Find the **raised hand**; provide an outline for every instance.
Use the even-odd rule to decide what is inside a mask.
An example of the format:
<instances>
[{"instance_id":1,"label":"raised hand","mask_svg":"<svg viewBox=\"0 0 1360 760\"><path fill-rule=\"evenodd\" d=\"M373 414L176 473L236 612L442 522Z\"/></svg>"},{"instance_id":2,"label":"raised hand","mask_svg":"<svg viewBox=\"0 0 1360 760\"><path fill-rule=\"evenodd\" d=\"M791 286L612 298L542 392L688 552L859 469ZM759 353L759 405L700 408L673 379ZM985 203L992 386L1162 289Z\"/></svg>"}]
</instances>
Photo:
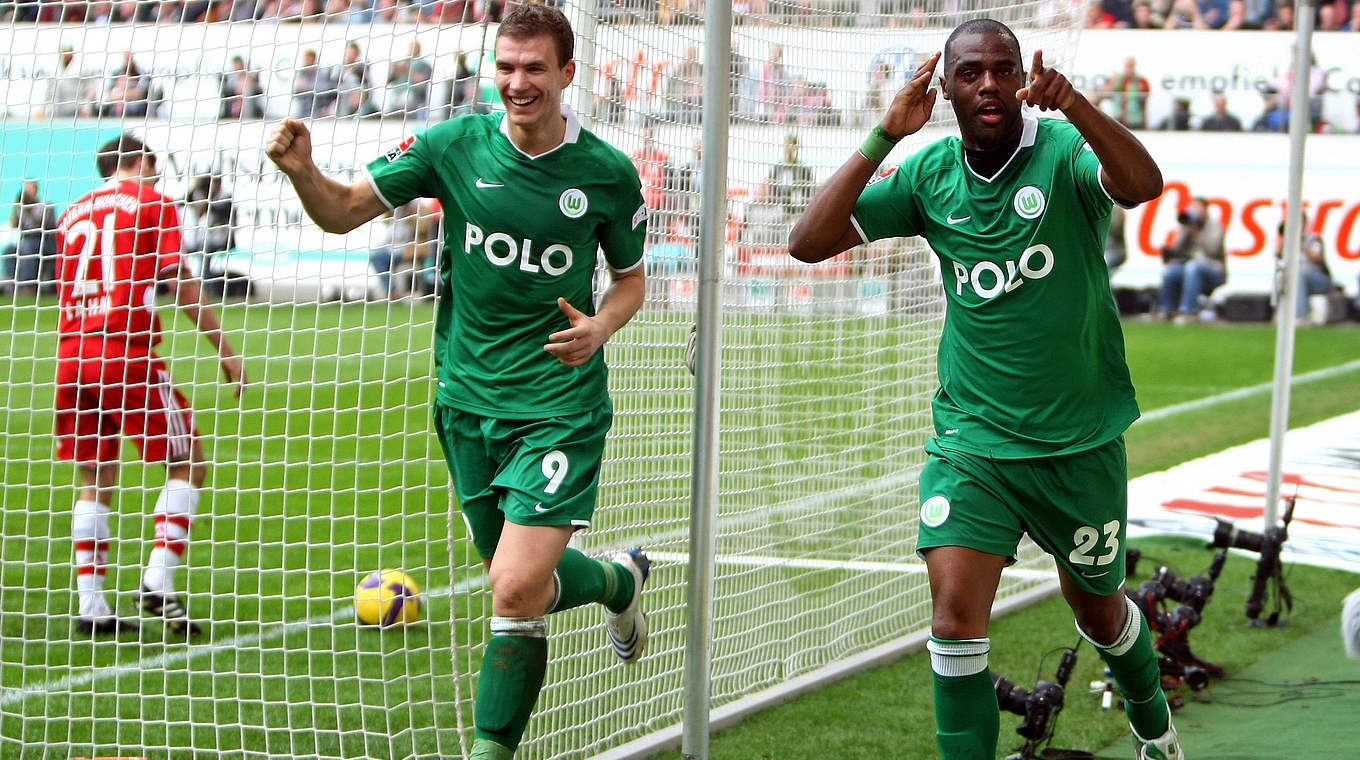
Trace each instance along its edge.
<instances>
[{"instance_id":1,"label":"raised hand","mask_svg":"<svg viewBox=\"0 0 1360 760\"><path fill-rule=\"evenodd\" d=\"M557 301L559 308L568 318L571 324L568 329L556 332L549 336L550 342L543 348L567 366L573 367L585 364L609 338L610 334L606 327L597 320L575 308L563 298L559 297Z\"/></svg>"},{"instance_id":2,"label":"raised hand","mask_svg":"<svg viewBox=\"0 0 1360 760\"><path fill-rule=\"evenodd\" d=\"M289 175L307 168L312 162L312 146L309 128L300 120L286 117L272 128L266 142L265 153L284 173Z\"/></svg>"},{"instance_id":3,"label":"raised hand","mask_svg":"<svg viewBox=\"0 0 1360 760\"><path fill-rule=\"evenodd\" d=\"M902 137L916 132L928 121L935 103L937 92L930 84L941 54L937 52L919 67L905 85L897 94L882 122L883 129L894 137Z\"/></svg>"},{"instance_id":4,"label":"raised hand","mask_svg":"<svg viewBox=\"0 0 1360 760\"><path fill-rule=\"evenodd\" d=\"M1016 92L1016 98L1042 110L1066 110L1076 102L1077 92L1065 76L1053 69L1045 68L1042 59L1042 50L1035 50L1027 84Z\"/></svg>"}]
</instances>

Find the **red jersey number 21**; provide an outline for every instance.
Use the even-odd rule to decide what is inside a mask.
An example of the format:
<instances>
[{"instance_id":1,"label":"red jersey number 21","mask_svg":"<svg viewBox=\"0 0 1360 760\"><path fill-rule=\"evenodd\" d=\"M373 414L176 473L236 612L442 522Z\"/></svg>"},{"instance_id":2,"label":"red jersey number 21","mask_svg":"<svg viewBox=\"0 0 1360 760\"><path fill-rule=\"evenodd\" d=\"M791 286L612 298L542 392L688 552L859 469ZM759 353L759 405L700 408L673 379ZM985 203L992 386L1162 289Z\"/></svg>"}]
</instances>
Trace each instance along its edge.
<instances>
[{"instance_id":1,"label":"red jersey number 21","mask_svg":"<svg viewBox=\"0 0 1360 760\"><path fill-rule=\"evenodd\" d=\"M67 237L81 238L81 246L76 269L73 278L72 297L79 299L112 292L115 285L115 237L116 214L108 213L102 219L102 229L96 230L94 223L88 219L81 219L72 224ZM97 254L99 258L100 277L96 278L90 275L90 260Z\"/></svg>"}]
</instances>

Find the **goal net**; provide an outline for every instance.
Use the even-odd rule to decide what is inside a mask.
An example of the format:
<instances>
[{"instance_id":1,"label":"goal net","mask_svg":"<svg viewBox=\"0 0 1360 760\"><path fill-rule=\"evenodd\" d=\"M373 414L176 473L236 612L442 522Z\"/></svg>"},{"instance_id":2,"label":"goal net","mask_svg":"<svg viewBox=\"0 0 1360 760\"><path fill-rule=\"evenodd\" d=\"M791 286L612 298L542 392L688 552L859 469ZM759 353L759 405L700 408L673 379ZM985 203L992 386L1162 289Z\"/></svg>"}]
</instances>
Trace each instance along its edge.
<instances>
[{"instance_id":1,"label":"goal net","mask_svg":"<svg viewBox=\"0 0 1360 760\"><path fill-rule=\"evenodd\" d=\"M0 406L5 448L0 540L0 757L432 758L461 756L470 738L472 704L490 610L490 592L447 489L447 470L429 427L435 287L441 234L437 204L415 202L341 237L317 230L261 150L270 123L287 114L307 118L322 170L342 181L428 123L498 107L490 57L501 3L467 0L347 2L219 0L204 4L20 2L0 27L5 88L0 196L8 205L32 179L38 193L6 231L0 318ZM565 96L587 127L634 158L652 214L647 244L648 292L643 310L607 346L615 413L594 526L577 540L592 555L640 544L655 560L645 599L652 634L646 657L630 668L612 658L596 607L551 616L549 676L518 757L562 758L638 752L677 733L683 707L691 459L695 380L683 366L683 346L696 319L702 111L706 98L728 97L728 210L722 247L722 340L712 697L720 708L926 630L930 613L923 566L914 556L917 491L943 306L935 263L920 241L885 241L810 267L786 256L787 231L813 191L855 148L921 57L939 49L951 27L985 8L1060 69L1074 54L1081 4L1035 0L1002 7L965 0L750 1L737 5L728 93L703 90L704 10L701 0L605 0L564 6L578 33L578 76ZM160 354L193 410L210 470L176 582L205 633L184 638L143 616L141 632L91 638L78 632L72 515L81 475L55 452L57 309L44 213L57 214L97 185L96 147L125 131L142 138L161 160L158 190L179 202L187 254L250 380L239 401L224 381L214 349L162 294ZM129 618L155 536L153 514L166 474L123 445L113 495L105 586L110 603ZM421 622L383 631L356 623L353 589L372 570L399 567L423 586ZM1050 580L1050 565L1028 547L999 594L1017 599ZM953 128L943 100L931 125L896 149L890 163Z\"/></svg>"}]
</instances>

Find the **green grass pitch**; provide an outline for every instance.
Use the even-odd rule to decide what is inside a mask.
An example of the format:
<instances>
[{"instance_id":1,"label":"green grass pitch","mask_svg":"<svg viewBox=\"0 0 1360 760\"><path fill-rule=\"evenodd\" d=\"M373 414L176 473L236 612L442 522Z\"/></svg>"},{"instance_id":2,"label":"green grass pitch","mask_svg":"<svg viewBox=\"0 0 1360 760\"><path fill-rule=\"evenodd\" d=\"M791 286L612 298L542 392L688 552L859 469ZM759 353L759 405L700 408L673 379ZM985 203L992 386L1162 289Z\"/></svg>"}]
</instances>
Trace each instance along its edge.
<instances>
[{"instance_id":1,"label":"green grass pitch","mask_svg":"<svg viewBox=\"0 0 1360 760\"><path fill-rule=\"evenodd\" d=\"M72 636L69 525L73 472L52 460L51 420L55 309L0 302L0 428L4 434L0 552L0 757L56 759L122 747L156 758L319 756L357 758L456 755L458 719L451 705L474 663L461 662L454 677L453 643L482 635L466 626L486 614L483 595L449 593L453 586L477 587L481 574L449 569L470 564L459 518L450 516L445 467L429 430L431 309L426 305L279 307L233 304L222 311L227 330L246 355L252 386L240 403L215 382L220 372L207 344L181 321L161 346L178 385L191 398L214 465L187 569L194 616L212 620L212 635L184 643L148 624L141 635L93 643ZM654 315L628 328L627 345L611 349L611 365L654 374L657 382L616 392L616 455L647 454L651 472L619 472L605 488L609 504L650 504L649 520L682 537L689 457L666 453L688 429L693 394L677 361L691 315ZM852 457L845 478L874 477L883 463L870 453L875 447L919 448L917 440L864 441L830 387L894 382L870 362L851 368L817 361L821 349L844 331L817 332L801 324L802 344L765 352L743 367L749 354L733 351L729 373L777 371L769 379L806 400L782 425L833 423L813 444L791 431L788 448L768 447L785 433L779 425L741 431L750 440L723 467L741 468L742 456L811 459ZM1179 330L1166 325L1128 324L1129 355L1144 410L1270 381L1274 330L1263 325ZM1138 473L1264 434L1260 397L1137 427L1129 433L1131 469ZM115 511L112 589L134 590L149 538L148 515L163 475L136 463L128 447ZM349 600L361 573L394 566L412 573L430 594L423 624L381 633L355 625ZM1360 356L1360 331L1352 329L1300 331L1295 371L1324 368ZM1353 409L1353 374L1295 389L1300 422ZM630 677L607 665L602 634L597 646L562 667L602 694ZM653 598L659 625L678 629L683 619L683 589L674 584ZM630 717L620 704L594 705L607 725L626 725ZM724 338L731 345L759 346L769 338L741 327ZM624 525L600 524L605 537L628 535ZM798 552L800 539L792 529L779 546ZM573 722L577 716L560 711L539 719ZM888 349L899 335L876 337ZM753 489L789 487L771 480ZM906 404L873 413L897 415ZM804 585L824 576L803 574Z\"/></svg>"}]
</instances>

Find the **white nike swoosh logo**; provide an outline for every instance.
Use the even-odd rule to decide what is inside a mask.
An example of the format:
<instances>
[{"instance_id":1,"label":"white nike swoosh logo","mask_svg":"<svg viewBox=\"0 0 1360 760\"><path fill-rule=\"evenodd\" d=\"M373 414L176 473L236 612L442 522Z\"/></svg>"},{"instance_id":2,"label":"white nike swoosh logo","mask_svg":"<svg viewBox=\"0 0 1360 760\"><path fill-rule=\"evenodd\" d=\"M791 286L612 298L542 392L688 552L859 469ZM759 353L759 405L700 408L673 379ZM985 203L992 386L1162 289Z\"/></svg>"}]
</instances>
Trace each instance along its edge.
<instances>
[{"instance_id":1,"label":"white nike swoosh logo","mask_svg":"<svg viewBox=\"0 0 1360 760\"><path fill-rule=\"evenodd\" d=\"M951 225L956 225L968 221L972 216L968 216L960 218L954 218L952 215L948 215L946 219L947 223Z\"/></svg>"},{"instance_id":2,"label":"white nike swoosh logo","mask_svg":"<svg viewBox=\"0 0 1360 760\"><path fill-rule=\"evenodd\" d=\"M480 176L475 183L476 188L495 188L504 187L503 183L492 183L484 181Z\"/></svg>"},{"instance_id":3,"label":"white nike swoosh logo","mask_svg":"<svg viewBox=\"0 0 1360 760\"><path fill-rule=\"evenodd\" d=\"M536 504L534 508L537 512L542 513L549 511L549 508L542 507L541 502Z\"/></svg>"}]
</instances>

